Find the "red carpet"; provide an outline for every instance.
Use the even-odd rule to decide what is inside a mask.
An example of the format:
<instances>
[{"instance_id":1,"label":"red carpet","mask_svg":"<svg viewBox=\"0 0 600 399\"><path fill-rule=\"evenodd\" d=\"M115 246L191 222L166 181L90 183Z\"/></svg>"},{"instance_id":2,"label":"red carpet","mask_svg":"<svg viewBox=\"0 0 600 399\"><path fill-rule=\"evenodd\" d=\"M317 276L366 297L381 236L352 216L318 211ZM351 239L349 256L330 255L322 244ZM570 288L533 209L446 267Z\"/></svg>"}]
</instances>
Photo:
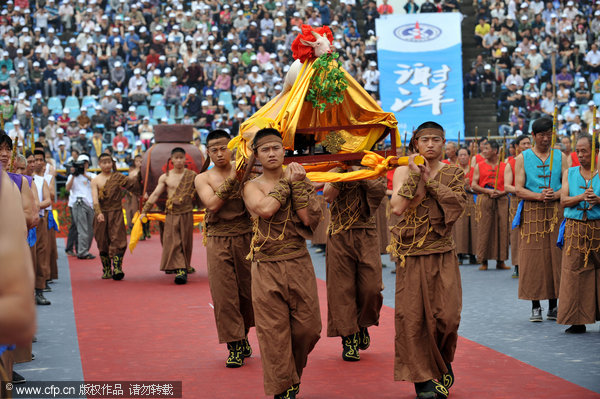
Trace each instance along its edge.
<instances>
[{"instance_id":1,"label":"red carpet","mask_svg":"<svg viewBox=\"0 0 600 399\"><path fill-rule=\"evenodd\" d=\"M134 255L127 253L124 263L125 279L120 282L101 279L100 259L84 261L69 257L78 336L85 381L154 380L182 380L184 398L263 398L262 373L257 340L253 328L249 334L254 354L241 369L225 369L226 347L218 344L206 272L206 257L200 234L195 236L193 264L198 271L189 277L187 286L175 286L173 276L158 272L161 250L158 236L154 235L151 240L139 243ZM340 338L327 338L324 334L311 355L301 385L300 398L415 398L412 384L393 381L393 308L383 307L380 327L370 329L373 344L369 350L361 353L361 362L348 364L340 359ZM450 398L600 398L598 394L471 341L460 338L454 368L457 379ZM326 324L326 300L325 283L319 280L322 320ZM98 254L94 247L91 253Z\"/></svg>"}]
</instances>

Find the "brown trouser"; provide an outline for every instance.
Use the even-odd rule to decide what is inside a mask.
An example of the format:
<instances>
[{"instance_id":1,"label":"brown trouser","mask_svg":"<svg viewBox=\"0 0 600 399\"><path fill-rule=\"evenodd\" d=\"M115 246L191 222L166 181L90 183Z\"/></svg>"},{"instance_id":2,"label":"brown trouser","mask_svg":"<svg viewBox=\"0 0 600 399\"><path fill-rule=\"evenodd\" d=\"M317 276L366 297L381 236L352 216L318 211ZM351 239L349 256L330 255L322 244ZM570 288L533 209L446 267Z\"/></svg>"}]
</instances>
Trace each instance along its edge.
<instances>
[{"instance_id":1,"label":"brown trouser","mask_svg":"<svg viewBox=\"0 0 600 399\"><path fill-rule=\"evenodd\" d=\"M162 238L163 251L162 252L160 268L161 271L181 269L187 269L190 267L193 245L193 212L188 212L181 214L167 214L165 220Z\"/></svg>"},{"instance_id":2,"label":"brown trouser","mask_svg":"<svg viewBox=\"0 0 600 399\"><path fill-rule=\"evenodd\" d=\"M541 300L558 298L560 282L562 252L556 245L560 225L562 218L562 209L558 210L558 221L554 226L553 231L545 234L532 234L528 237L521 237L519 244L519 279L518 298L526 300ZM540 207L544 203L525 201L522 216L522 221L535 220L540 222L532 222L530 227L521 226L521 232L550 231L550 219L553 214L553 203L546 204L545 209ZM533 206L535 210L531 210Z\"/></svg>"},{"instance_id":3,"label":"brown trouser","mask_svg":"<svg viewBox=\"0 0 600 399\"><path fill-rule=\"evenodd\" d=\"M509 233L508 228L509 200L507 196L504 196L493 199L488 194L480 194L477 198L477 212L481 215L478 221L478 234L476 255L479 261L487 260L491 259L499 261L504 261L508 259L509 249Z\"/></svg>"},{"instance_id":4,"label":"brown trouser","mask_svg":"<svg viewBox=\"0 0 600 399\"><path fill-rule=\"evenodd\" d=\"M264 390L267 395L275 395L284 391L294 384L299 383L303 369L306 365L308 356L320 338L321 322L316 280L310 257L307 253L301 257L277 262L253 262L251 271L252 277L252 296L257 335L259 343L264 376Z\"/></svg>"},{"instance_id":5,"label":"brown trouser","mask_svg":"<svg viewBox=\"0 0 600 399\"><path fill-rule=\"evenodd\" d=\"M395 338L395 380L404 380L414 382L422 382L432 379L439 379L447 370L446 364L453 361L457 342L462 304L461 280L456 253L452 250L441 254L414 256L407 256L405 266L401 267L398 261L396 271L395 318L396 333Z\"/></svg>"},{"instance_id":6,"label":"brown trouser","mask_svg":"<svg viewBox=\"0 0 600 399\"><path fill-rule=\"evenodd\" d=\"M456 247L456 252L460 254L465 254L474 255L476 251L477 233L477 223L475 220L475 205L472 194L467 194L467 203L463 214L454 224L452 232Z\"/></svg>"},{"instance_id":7,"label":"brown trouser","mask_svg":"<svg viewBox=\"0 0 600 399\"><path fill-rule=\"evenodd\" d=\"M585 254L575 249L569 249L567 239L562 252L562 267L557 321L559 324L572 325L593 324L600 319L600 253L594 250L590 251L587 266L584 260ZM587 222L599 230L600 226L600 219ZM566 237L570 236L569 227L569 220L567 220ZM594 235L590 228L586 233Z\"/></svg>"},{"instance_id":8,"label":"brown trouser","mask_svg":"<svg viewBox=\"0 0 600 399\"><path fill-rule=\"evenodd\" d=\"M367 327L379 324L379 317L383 299L381 292L383 288L382 279L382 265L379 250L379 239L376 229L365 229L361 228L345 230L328 237L326 255L328 315L327 336L347 336L359 331L359 327Z\"/></svg>"},{"instance_id":9,"label":"brown trouser","mask_svg":"<svg viewBox=\"0 0 600 399\"><path fill-rule=\"evenodd\" d=\"M511 262L513 266L519 265L519 249L520 233L520 229L518 226L513 229L512 224L518 205L520 201L518 197L514 196L510 196L509 221L510 239Z\"/></svg>"},{"instance_id":10,"label":"brown trouser","mask_svg":"<svg viewBox=\"0 0 600 399\"><path fill-rule=\"evenodd\" d=\"M51 272L50 269L50 251L48 225L48 215L46 212L43 217L40 217L39 222L36 228L36 233L37 237L36 242L36 256L35 260L36 270L36 288L38 288L38 281L39 279L40 288L45 288L46 281L50 279Z\"/></svg>"},{"instance_id":11,"label":"brown trouser","mask_svg":"<svg viewBox=\"0 0 600 399\"><path fill-rule=\"evenodd\" d=\"M94 217L94 223L93 225L94 235L98 248L100 254L112 257L116 255L122 256L126 252L127 242L127 236L122 209L118 210L110 211L103 211L104 218L104 222L98 222L96 214Z\"/></svg>"},{"instance_id":12,"label":"brown trouser","mask_svg":"<svg viewBox=\"0 0 600 399\"><path fill-rule=\"evenodd\" d=\"M49 253L50 275L50 279L54 280L58 278L58 271L57 262L58 256L56 240L56 232L53 228L48 230L49 242Z\"/></svg>"},{"instance_id":13,"label":"brown trouser","mask_svg":"<svg viewBox=\"0 0 600 399\"><path fill-rule=\"evenodd\" d=\"M253 236L250 232L239 236L219 237L212 236L207 238L206 246L209 284L214 306L215 319L220 343L227 343L241 340L245 338L249 330L254 324L251 289L251 262L246 257L250 249L250 243Z\"/></svg>"},{"instance_id":14,"label":"brown trouser","mask_svg":"<svg viewBox=\"0 0 600 399\"><path fill-rule=\"evenodd\" d=\"M12 382L13 360L13 354L11 350L6 350L0 357L0 398L7 398L11 397L12 391L6 391L6 382Z\"/></svg>"}]
</instances>

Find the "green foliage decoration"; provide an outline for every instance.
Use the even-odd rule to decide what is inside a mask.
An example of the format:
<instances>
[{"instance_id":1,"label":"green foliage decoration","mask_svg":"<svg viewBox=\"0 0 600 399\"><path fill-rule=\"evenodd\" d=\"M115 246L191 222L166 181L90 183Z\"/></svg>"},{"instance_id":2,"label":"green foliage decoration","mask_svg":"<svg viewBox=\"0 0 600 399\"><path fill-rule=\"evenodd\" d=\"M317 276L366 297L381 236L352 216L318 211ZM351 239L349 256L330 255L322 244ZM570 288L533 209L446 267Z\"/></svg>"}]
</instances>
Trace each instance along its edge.
<instances>
[{"instance_id":1,"label":"green foliage decoration","mask_svg":"<svg viewBox=\"0 0 600 399\"><path fill-rule=\"evenodd\" d=\"M311 67L315 70L311 79L306 99L306 101L312 102L313 108L318 109L321 113L324 112L328 105L341 103L344 98L344 92L348 86L348 82L337 61L339 54L335 53L325 54L316 59Z\"/></svg>"}]
</instances>

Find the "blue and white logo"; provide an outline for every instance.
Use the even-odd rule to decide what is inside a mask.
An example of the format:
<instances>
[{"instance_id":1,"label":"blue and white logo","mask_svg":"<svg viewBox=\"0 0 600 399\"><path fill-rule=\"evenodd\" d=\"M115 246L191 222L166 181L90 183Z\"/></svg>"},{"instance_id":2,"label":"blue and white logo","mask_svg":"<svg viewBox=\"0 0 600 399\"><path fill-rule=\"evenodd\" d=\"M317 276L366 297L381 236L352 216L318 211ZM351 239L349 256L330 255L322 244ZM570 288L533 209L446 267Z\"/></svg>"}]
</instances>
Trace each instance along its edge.
<instances>
[{"instance_id":1,"label":"blue and white logo","mask_svg":"<svg viewBox=\"0 0 600 399\"><path fill-rule=\"evenodd\" d=\"M441 29L433 25L427 24L421 24L420 25L418 21L414 24L404 25L400 26L394 30L394 35L398 38L404 41L413 42L425 42L433 40L440 36L442 31Z\"/></svg>"}]
</instances>

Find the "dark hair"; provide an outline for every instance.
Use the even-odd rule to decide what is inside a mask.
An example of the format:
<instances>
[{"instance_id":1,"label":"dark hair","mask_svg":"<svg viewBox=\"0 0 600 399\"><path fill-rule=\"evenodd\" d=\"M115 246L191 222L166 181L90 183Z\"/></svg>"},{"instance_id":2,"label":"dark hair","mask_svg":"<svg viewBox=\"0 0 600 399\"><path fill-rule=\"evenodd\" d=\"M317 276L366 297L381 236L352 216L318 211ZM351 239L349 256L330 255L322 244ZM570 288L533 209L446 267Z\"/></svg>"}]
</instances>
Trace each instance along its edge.
<instances>
[{"instance_id":1,"label":"dark hair","mask_svg":"<svg viewBox=\"0 0 600 399\"><path fill-rule=\"evenodd\" d=\"M517 146L525 139L530 139L529 136L524 134L519 136L514 140L514 144Z\"/></svg>"},{"instance_id":2,"label":"dark hair","mask_svg":"<svg viewBox=\"0 0 600 399\"><path fill-rule=\"evenodd\" d=\"M13 142L11 138L2 130L0 130L0 145L1 147L4 143L5 144L9 147L9 151L13 149Z\"/></svg>"},{"instance_id":3,"label":"dark hair","mask_svg":"<svg viewBox=\"0 0 600 399\"><path fill-rule=\"evenodd\" d=\"M43 149L38 149L36 148L33 153L35 157L35 155L40 155L45 158L45 153Z\"/></svg>"},{"instance_id":4,"label":"dark hair","mask_svg":"<svg viewBox=\"0 0 600 399\"><path fill-rule=\"evenodd\" d=\"M98 161L101 161L102 159L107 157L112 160L112 156L110 154L106 153L101 153L98 157Z\"/></svg>"},{"instance_id":5,"label":"dark hair","mask_svg":"<svg viewBox=\"0 0 600 399\"><path fill-rule=\"evenodd\" d=\"M33 156L33 154L31 150L26 150L25 155L26 158L30 158L28 157Z\"/></svg>"},{"instance_id":6,"label":"dark hair","mask_svg":"<svg viewBox=\"0 0 600 399\"><path fill-rule=\"evenodd\" d=\"M142 155L139 154L135 156L134 159L141 158L142 158Z\"/></svg>"},{"instance_id":7,"label":"dark hair","mask_svg":"<svg viewBox=\"0 0 600 399\"><path fill-rule=\"evenodd\" d=\"M585 139L587 140L589 145L590 145L590 150L592 146L592 142L593 138L592 135L585 133L583 133L577 137L577 141L582 140L580 139ZM597 137L596 142L596 151L598 151L599 150L598 139Z\"/></svg>"},{"instance_id":8,"label":"dark hair","mask_svg":"<svg viewBox=\"0 0 600 399\"><path fill-rule=\"evenodd\" d=\"M221 138L225 138L229 139L232 137L225 130L221 129L217 129L210 132L207 136L206 140L206 144L208 147L208 143L213 140L216 140Z\"/></svg>"},{"instance_id":9,"label":"dark hair","mask_svg":"<svg viewBox=\"0 0 600 399\"><path fill-rule=\"evenodd\" d=\"M553 126L553 121L551 118L547 117L543 117L534 121L532 125L532 134L535 135L541 132L545 132L551 130Z\"/></svg>"},{"instance_id":10,"label":"dark hair","mask_svg":"<svg viewBox=\"0 0 600 399\"><path fill-rule=\"evenodd\" d=\"M462 146L458 148L457 153L457 155L459 151L460 153L460 150L466 150L469 156L471 154L470 150L466 147L464 146Z\"/></svg>"},{"instance_id":11,"label":"dark hair","mask_svg":"<svg viewBox=\"0 0 600 399\"><path fill-rule=\"evenodd\" d=\"M488 143L492 149L492 150L496 150L496 152L498 152L500 147L497 141L493 140L489 140Z\"/></svg>"},{"instance_id":12,"label":"dark hair","mask_svg":"<svg viewBox=\"0 0 600 399\"><path fill-rule=\"evenodd\" d=\"M253 150L256 151L257 147L256 143L261 139L264 137L273 136L275 136L281 139L282 139L282 137L279 131L273 128L263 128L258 131L255 136L253 140L252 147Z\"/></svg>"},{"instance_id":13,"label":"dark hair","mask_svg":"<svg viewBox=\"0 0 600 399\"><path fill-rule=\"evenodd\" d=\"M177 153L182 153L180 154L186 155L186 153L184 149L180 147L176 147L171 150L171 156L172 156Z\"/></svg>"},{"instance_id":14,"label":"dark hair","mask_svg":"<svg viewBox=\"0 0 600 399\"><path fill-rule=\"evenodd\" d=\"M440 131L444 132L444 131L443 127L439 124L435 122L431 121L427 121L418 126L416 130L414 130L408 147L410 152L416 152L416 139L415 137L420 131L428 128L440 130Z\"/></svg>"}]
</instances>

